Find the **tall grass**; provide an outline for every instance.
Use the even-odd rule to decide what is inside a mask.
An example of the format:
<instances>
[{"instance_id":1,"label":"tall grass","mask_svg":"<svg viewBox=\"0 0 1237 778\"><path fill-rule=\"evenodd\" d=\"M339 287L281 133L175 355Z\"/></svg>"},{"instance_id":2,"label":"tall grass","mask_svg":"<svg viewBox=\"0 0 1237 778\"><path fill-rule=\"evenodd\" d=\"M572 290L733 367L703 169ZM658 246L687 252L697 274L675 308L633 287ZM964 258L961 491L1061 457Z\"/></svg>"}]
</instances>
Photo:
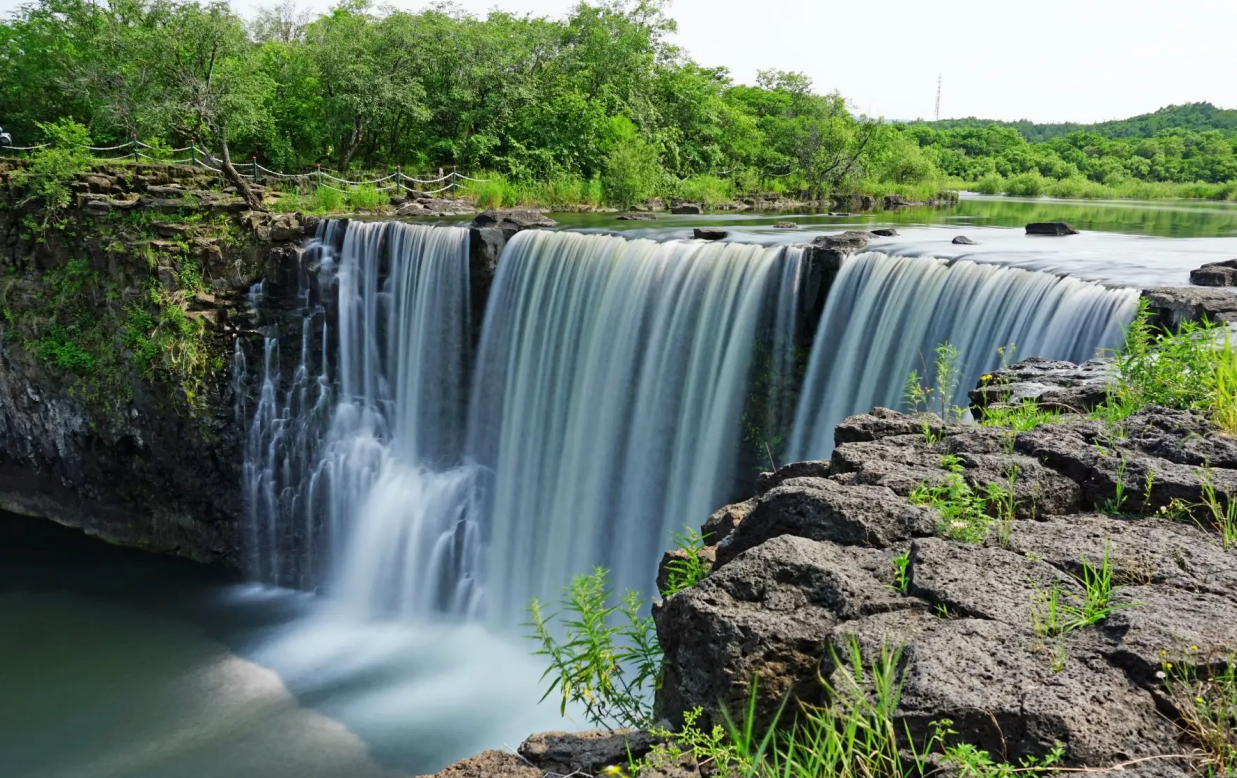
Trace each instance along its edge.
<instances>
[{"instance_id":1,"label":"tall grass","mask_svg":"<svg viewBox=\"0 0 1237 778\"><path fill-rule=\"evenodd\" d=\"M1197 199L1221 201L1237 201L1237 182L1212 184L1203 182L1187 183L1151 182L1132 179L1109 184L1092 181L1080 175L1074 175L1064 179L1056 179L1042 176L1037 170L1006 177L993 173L961 187L983 194L1003 194L1032 197L1043 196L1073 199Z\"/></svg>"},{"instance_id":2,"label":"tall grass","mask_svg":"<svg viewBox=\"0 0 1237 778\"><path fill-rule=\"evenodd\" d=\"M480 208L543 207L554 209L567 209L598 206L601 202L601 184L599 178L589 179L569 174L558 174L544 180L526 181L512 180L498 173L481 172L475 175L481 181L463 181L456 194L475 203Z\"/></svg>"}]
</instances>

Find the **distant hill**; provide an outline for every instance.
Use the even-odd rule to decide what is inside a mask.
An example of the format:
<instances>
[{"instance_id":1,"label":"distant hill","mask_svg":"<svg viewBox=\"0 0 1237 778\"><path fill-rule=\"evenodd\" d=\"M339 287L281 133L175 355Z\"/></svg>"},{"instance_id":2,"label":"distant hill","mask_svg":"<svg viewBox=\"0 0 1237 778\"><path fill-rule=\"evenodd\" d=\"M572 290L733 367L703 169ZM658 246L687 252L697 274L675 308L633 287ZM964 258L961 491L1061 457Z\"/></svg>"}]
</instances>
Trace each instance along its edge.
<instances>
[{"instance_id":1,"label":"distant hill","mask_svg":"<svg viewBox=\"0 0 1237 778\"><path fill-rule=\"evenodd\" d=\"M1175 128L1199 131L1215 129L1237 133L1237 110L1219 108L1207 102L1164 107L1152 113L1136 116L1128 119L1089 124L1072 123L1040 124L1024 120L1010 122L980 119L975 117L925 122L921 123L936 129L947 129L963 127L987 127L993 125L1013 127L1030 142L1040 142L1081 130L1093 131L1110 138L1151 138L1162 130Z\"/></svg>"}]
</instances>

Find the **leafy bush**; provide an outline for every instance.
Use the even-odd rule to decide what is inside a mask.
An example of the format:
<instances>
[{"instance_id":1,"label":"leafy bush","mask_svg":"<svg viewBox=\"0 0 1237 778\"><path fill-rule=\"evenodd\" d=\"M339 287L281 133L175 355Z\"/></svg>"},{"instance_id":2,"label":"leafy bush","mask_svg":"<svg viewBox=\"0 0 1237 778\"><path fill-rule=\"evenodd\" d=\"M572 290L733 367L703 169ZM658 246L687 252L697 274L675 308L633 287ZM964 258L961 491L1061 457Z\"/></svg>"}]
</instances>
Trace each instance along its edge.
<instances>
[{"instance_id":1,"label":"leafy bush","mask_svg":"<svg viewBox=\"0 0 1237 778\"><path fill-rule=\"evenodd\" d=\"M25 188L30 199L39 199L51 210L66 208L73 201L70 183L89 169L92 160L90 152L85 147L91 144L89 132L84 126L70 119L62 119L55 122L38 125L50 145L34 152L29 166L14 171L12 178L17 185Z\"/></svg>"},{"instance_id":2,"label":"leafy bush","mask_svg":"<svg viewBox=\"0 0 1237 778\"><path fill-rule=\"evenodd\" d=\"M598 566L591 574L577 576L567 588L560 605L567 618L559 624L555 623L560 614L546 614L537 598L530 605L532 636L541 646L534 655L546 656L551 662L543 676L553 678L541 700L556 692L560 695L560 711L565 716L569 706L583 706L585 718L593 725L607 728L648 727L654 722L652 692L660 680L662 653L657 642L652 617L642 615L644 603L635 592L627 592L616 605L608 581L608 571ZM561 641L553 634L559 626L565 631Z\"/></svg>"},{"instance_id":3,"label":"leafy bush","mask_svg":"<svg viewBox=\"0 0 1237 778\"><path fill-rule=\"evenodd\" d=\"M364 210L371 210L388 204L390 200L388 191L380 190L374 185L368 183L350 188L346 195L348 206L353 209Z\"/></svg>"},{"instance_id":4,"label":"leafy bush","mask_svg":"<svg viewBox=\"0 0 1237 778\"><path fill-rule=\"evenodd\" d=\"M601 184L603 200L622 209L627 209L655 193L661 175L656 149L640 135L630 121L622 117L617 117L611 123L612 138L606 158Z\"/></svg>"},{"instance_id":5,"label":"leafy bush","mask_svg":"<svg viewBox=\"0 0 1237 778\"><path fill-rule=\"evenodd\" d=\"M1013 196L1036 197L1044 194L1048 181L1037 170L1010 176L1005 180L1004 189L1006 193Z\"/></svg>"},{"instance_id":6,"label":"leafy bush","mask_svg":"<svg viewBox=\"0 0 1237 778\"><path fill-rule=\"evenodd\" d=\"M672 188L674 197L700 204L707 208L712 208L721 203L733 200L734 195L732 183L710 174L690 177L678 182Z\"/></svg>"}]
</instances>

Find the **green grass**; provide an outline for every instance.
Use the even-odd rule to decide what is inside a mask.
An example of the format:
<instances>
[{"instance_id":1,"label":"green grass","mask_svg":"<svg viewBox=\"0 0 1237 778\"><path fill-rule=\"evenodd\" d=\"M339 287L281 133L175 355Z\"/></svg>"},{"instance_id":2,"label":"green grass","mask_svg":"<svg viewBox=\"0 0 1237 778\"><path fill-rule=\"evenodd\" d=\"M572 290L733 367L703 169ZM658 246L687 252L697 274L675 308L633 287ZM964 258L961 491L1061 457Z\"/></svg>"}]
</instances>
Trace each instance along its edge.
<instances>
[{"instance_id":1,"label":"green grass","mask_svg":"<svg viewBox=\"0 0 1237 778\"><path fill-rule=\"evenodd\" d=\"M935 509L941 517L937 527L938 534L957 541L969 543L982 543L989 533L994 519L989 515L990 501L1003 496L1003 485L990 484L984 492L972 488L963 477L964 469L956 456L946 455L940 463L947 472L943 483L936 485L919 484L910 494L910 501L915 504L922 505Z\"/></svg>"},{"instance_id":2,"label":"green grass","mask_svg":"<svg viewBox=\"0 0 1237 778\"><path fill-rule=\"evenodd\" d=\"M667 587L661 592L664 597L669 597L695 585L709 574L710 566L700 555L700 550L704 548L706 538L690 527L685 533L672 532L676 547L684 555L671 561L668 565Z\"/></svg>"},{"instance_id":3,"label":"green grass","mask_svg":"<svg viewBox=\"0 0 1237 778\"><path fill-rule=\"evenodd\" d=\"M1164 657L1159 675L1177 716L1177 724L1197 748L1191 759L1198 774L1220 778L1230 778L1237 775L1237 657L1228 652L1210 656L1202 654L1198 646L1191 646L1189 654L1175 662L1169 661L1166 652L1161 652Z\"/></svg>"},{"instance_id":4,"label":"green grass","mask_svg":"<svg viewBox=\"0 0 1237 778\"><path fill-rule=\"evenodd\" d=\"M907 594L909 591L910 580L909 575L909 552L904 552L893 558L894 572L894 588L902 594Z\"/></svg>"},{"instance_id":5,"label":"green grass","mask_svg":"<svg viewBox=\"0 0 1237 778\"><path fill-rule=\"evenodd\" d=\"M1043 425L1058 423L1062 415L1059 410L1041 408L1033 399L1026 399L1015 405L997 405L983 409L983 417L979 423L983 426L1009 428L1018 431L1027 431Z\"/></svg>"}]
</instances>

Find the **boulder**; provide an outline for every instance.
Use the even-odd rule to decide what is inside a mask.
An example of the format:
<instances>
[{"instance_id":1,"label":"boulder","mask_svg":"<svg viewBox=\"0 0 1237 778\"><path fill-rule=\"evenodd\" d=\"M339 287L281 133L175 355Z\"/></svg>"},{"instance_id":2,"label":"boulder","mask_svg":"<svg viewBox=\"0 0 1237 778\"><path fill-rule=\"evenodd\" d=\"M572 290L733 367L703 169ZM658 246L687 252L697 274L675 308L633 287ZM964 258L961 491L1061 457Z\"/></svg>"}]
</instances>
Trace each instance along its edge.
<instances>
[{"instance_id":1,"label":"boulder","mask_svg":"<svg viewBox=\"0 0 1237 778\"><path fill-rule=\"evenodd\" d=\"M188 204L180 199L171 199L155 197L142 197L139 201L141 208L159 212L170 213L175 213L189 208Z\"/></svg>"},{"instance_id":2,"label":"boulder","mask_svg":"<svg viewBox=\"0 0 1237 778\"><path fill-rule=\"evenodd\" d=\"M1026 224L1026 234L1031 235L1039 235L1060 236L1078 234L1078 231L1069 224L1065 222L1039 222Z\"/></svg>"},{"instance_id":3,"label":"boulder","mask_svg":"<svg viewBox=\"0 0 1237 778\"><path fill-rule=\"evenodd\" d=\"M884 209L891 209L911 205L912 205L912 202L907 200L900 195L896 194L886 194L883 199Z\"/></svg>"},{"instance_id":4,"label":"boulder","mask_svg":"<svg viewBox=\"0 0 1237 778\"><path fill-rule=\"evenodd\" d=\"M532 209L510 209L508 210L488 210L476 216L471 226L478 229L495 228L502 230L508 238L517 232L527 229L557 226L557 222Z\"/></svg>"},{"instance_id":5,"label":"boulder","mask_svg":"<svg viewBox=\"0 0 1237 778\"><path fill-rule=\"evenodd\" d=\"M194 228L192 224L184 222L158 222L153 225L157 234L166 238L188 238L192 233Z\"/></svg>"},{"instance_id":6,"label":"boulder","mask_svg":"<svg viewBox=\"0 0 1237 778\"><path fill-rule=\"evenodd\" d=\"M977 245L973 240L966 236L959 235L953 238L951 243L955 245Z\"/></svg>"},{"instance_id":7,"label":"boulder","mask_svg":"<svg viewBox=\"0 0 1237 778\"><path fill-rule=\"evenodd\" d=\"M792 478L807 477L816 477L823 478L830 475L830 463L827 459L818 461L804 461L791 463L771 472L763 472L756 478L755 491L758 498L782 483ZM754 506L755 500L750 501Z\"/></svg>"},{"instance_id":8,"label":"boulder","mask_svg":"<svg viewBox=\"0 0 1237 778\"><path fill-rule=\"evenodd\" d=\"M644 207L651 211L663 211L667 210L667 205L664 199L659 197L648 198L644 203Z\"/></svg>"},{"instance_id":9,"label":"boulder","mask_svg":"<svg viewBox=\"0 0 1237 778\"><path fill-rule=\"evenodd\" d=\"M973 413L982 418L987 408L1005 405L1018 405L1025 401L1034 401L1038 406L1068 413L1088 413L1106 401L1108 388L1113 378L1110 365L1107 361L1093 360L1081 365L1038 357L1031 357L1007 368L989 373L969 395Z\"/></svg>"},{"instance_id":10,"label":"boulder","mask_svg":"<svg viewBox=\"0 0 1237 778\"><path fill-rule=\"evenodd\" d=\"M106 216L112 211L112 206L110 202L106 200L88 200L82 206L82 210L86 215L95 217Z\"/></svg>"},{"instance_id":11,"label":"boulder","mask_svg":"<svg viewBox=\"0 0 1237 778\"><path fill-rule=\"evenodd\" d=\"M743 552L777 536L789 535L822 541L827 540L841 545L874 548L887 548L925 530L922 521L925 510L915 506L886 487L864 486L846 486L826 478L792 478L760 497L752 511L718 547L717 564L723 566ZM929 522L925 532L931 533L934 522Z\"/></svg>"},{"instance_id":12,"label":"boulder","mask_svg":"<svg viewBox=\"0 0 1237 778\"><path fill-rule=\"evenodd\" d=\"M1068 634L1058 656L1029 630L998 621L891 613L843 623L832 634L833 651L846 657L853 642L860 647L866 665L880 660L881 653L901 647L901 667L906 667L894 720L898 731L908 731L911 741L922 743L932 734L933 722L948 718L966 742L1015 763L1026 756L1044 757L1060 742L1066 747L1065 763L1104 766L1139 757L1180 753L1174 726L1157 710L1153 695L1129 682L1122 671L1108 664L1090 648L1095 634L1084 630ZM841 667L828 678L835 688L847 689L849 668Z\"/></svg>"},{"instance_id":13,"label":"boulder","mask_svg":"<svg viewBox=\"0 0 1237 778\"><path fill-rule=\"evenodd\" d=\"M1224 287L1217 288L1197 287L1164 287L1144 290L1142 296L1150 305L1159 323L1172 328L1179 327L1184 321L1196 322L1205 317L1210 321L1237 324L1237 289Z\"/></svg>"},{"instance_id":14,"label":"boulder","mask_svg":"<svg viewBox=\"0 0 1237 778\"><path fill-rule=\"evenodd\" d=\"M659 641L665 653L663 686L659 694L659 706L673 718L697 706L705 707L705 727L718 722L718 702L734 713L745 709L753 678L757 677L757 724L769 722L785 694L804 702L820 702L823 691L816 676L826 655L828 639L839 619L914 607L917 601L904 597L876 576L876 570L893 570L883 553L865 549L845 549L835 544L782 535L748 550L692 588L668 598L654 610Z\"/></svg>"},{"instance_id":15,"label":"boulder","mask_svg":"<svg viewBox=\"0 0 1237 778\"><path fill-rule=\"evenodd\" d=\"M725 230L709 228L695 228L693 231L693 237L696 239L710 241L716 241L725 239L729 233Z\"/></svg>"},{"instance_id":16,"label":"boulder","mask_svg":"<svg viewBox=\"0 0 1237 778\"><path fill-rule=\"evenodd\" d=\"M617 220L630 221L653 221L657 218L655 214L650 212L632 212L622 214L616 217Z\"/></svg>"},{"instance_id":17,"label":"boulder","mask_svg":"<svg viewBox=\"0 0 1237 778\"><path fill-rule=\"evenodd\" d=\"M849 252L857 251L865 247L869 240L873 237L873 233L860 231L846 231L835 234L818 236L811 241L813 245L829 249L841 250Z\"/></svg>"},{"instance_id":18,"label":"boulder","mask_svg":"<svg viewBox=\"0 0 1237 778\"><path fill-rule=\"evenodd\" d=\"M1190 272L1190 283L1197 285L1206 286L1229 287L1237 286L1237 258L1224 261L1206 264Z\"/></svg>"},{"instance_id":19,"label":"boulder","mask_svg":"<svg viewBox=\"0 0 1237 778\"><path fill-rule=\"evenodd\" d=\"M887 228L877 228L870 231L872 235L883 237L894 237L898 235L897 230L891 227Z\"/></svg>"},{"instance_id":20,"label":"boulder","mask_svg":"<svg viewBox=\"0 0 1237 778\"><path fill-rule=\"evenodd\" d=\"M418 202L408 202L398 207L395 214L402 217L421 216L429 214L429 209L425 206Z\"/></svg>"},{"instance_id":21,"label":"boulder","mask_svg":"<svg viewBox=\"0 0 1237 778\"><path fill-rule=\"evenodd\" d=\"M670 210L672 214L689 215L698 215L703 213L703 209L700 204L684 202L673 205Z\"/></svg>"},{"instance_id":22,"label":"boulder","mask_svg":"<svg viewBox=\"0 0 1237 778\"><path fill-rule=\"evenodd\" d=\"M747 517L755 507L758 501L754 498L746 501L725 506L712 514L701 527L700 533L708 545L715 545L726 539L730 535L743 519Z\"/></svg>"},{"instance_id":23,"label":"boulder","mask_svg":"<svg viewBox=\"0 0 1237 778\"><path fill-rule=\"evenodd\" d=\"M550 732L533 735L520 745L518 752L528 763L537 767L541 772L566 776L575 774L600 775L607 767L625 766L631 761L644 757L660 740L648 733L629 729L625 730L598 730L574 733L562 732Z\"/></svg>"}]
</instances>

